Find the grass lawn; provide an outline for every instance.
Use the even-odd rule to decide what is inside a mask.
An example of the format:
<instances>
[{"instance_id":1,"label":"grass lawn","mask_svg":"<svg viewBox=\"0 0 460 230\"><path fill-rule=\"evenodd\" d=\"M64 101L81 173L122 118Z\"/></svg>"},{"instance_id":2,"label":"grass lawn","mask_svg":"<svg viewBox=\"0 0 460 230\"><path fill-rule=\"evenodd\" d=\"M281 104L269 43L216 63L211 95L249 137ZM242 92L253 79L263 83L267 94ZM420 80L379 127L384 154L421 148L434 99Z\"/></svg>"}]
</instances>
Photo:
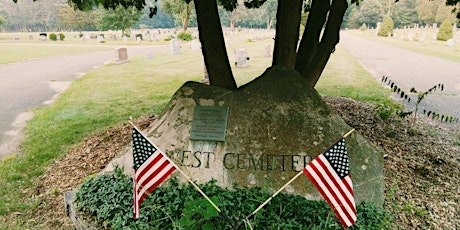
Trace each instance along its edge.
<instances>
[{"instance_id":1,"label":"grass lawn","mask_svg":"<svg viewBox=\"0 0 460 230\"><path fill-rule=\"evenodd\" d=\"M34 186L34 182L45 170L46 166L55 159L65 154L70 147L79 143L84 137L118 123L125 122L131 117L135 118L160 113L166 105L173 94L183 83L190 80L198 81L202 78L204 69L203 60L200 52L193 52L183 47L183 53L179 55L171 55L167 53L156 54L152 60L141 56L130 57L130 62L122 65L114 65L110 64L94 70L73 82L68 90L63 93L52 105L34 110L35 117L29 121L25 132L27 137L21 146L23 154L18 156L11 156L0 162L0 229L30 227L24 225L28 215L32 215L31 210L40 203L40 198L29 199L24 196ZM390 91L384 88L348 53L339 46L327 66L322 78L318 84L317 89L322 95L342 96L384 104L391 103L389 97ZM250 67L234 69L234 74L238 85L245 84L263 72L271 63L271 58L263 57L265 44L272 44L272 38L255 42L249 42L245 37L237 41L229 42L228 46L229 56L232 61L233 50L243 47L247 49L250 59ZM7 223L1 219L8 215L17 215L17 223Z\"/></svg>"}]
</instances>

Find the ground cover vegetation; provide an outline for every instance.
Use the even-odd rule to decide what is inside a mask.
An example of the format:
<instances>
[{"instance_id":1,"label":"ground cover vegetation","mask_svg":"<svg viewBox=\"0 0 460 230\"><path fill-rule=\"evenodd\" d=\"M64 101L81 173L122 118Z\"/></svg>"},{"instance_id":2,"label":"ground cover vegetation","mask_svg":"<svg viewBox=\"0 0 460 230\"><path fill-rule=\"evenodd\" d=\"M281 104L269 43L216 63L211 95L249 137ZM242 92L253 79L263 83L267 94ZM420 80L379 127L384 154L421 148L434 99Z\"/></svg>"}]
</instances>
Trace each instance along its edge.
<instances>
[{"instance_id":1,"label":"ground cover vegetation","mask_svg":"<svg viewBox=\"0 0 460 230\"><path fill-rule=\"evenodd\" d=\"M216 185L214 180L199 186L218 206L223 207L224 214L220 215L190 184L179 184L177 179L171 179L165 185L153 191L141 208L142 216L137 220L132 219L132 179L124 174L124 169L116 168L114 173L91 177L82 184L76 195L75 200L78 208L91 215L100 226L104 225L114 229L128 228L132 229L143 228L168 229L239 229L265 229L342 229L341 224L334 218L334 214L325 201L310 201L299 195L281 194L273 199L271 203L266 208L249 219L245 220L246 215L252 210L254 210L266 199L271 196L271 192L259 187L224 189ZM358 217L358 223L350 229L390 229L392 222L391 215L380 207L364 203L357 207Z\"/></svg>"}]
</instances>

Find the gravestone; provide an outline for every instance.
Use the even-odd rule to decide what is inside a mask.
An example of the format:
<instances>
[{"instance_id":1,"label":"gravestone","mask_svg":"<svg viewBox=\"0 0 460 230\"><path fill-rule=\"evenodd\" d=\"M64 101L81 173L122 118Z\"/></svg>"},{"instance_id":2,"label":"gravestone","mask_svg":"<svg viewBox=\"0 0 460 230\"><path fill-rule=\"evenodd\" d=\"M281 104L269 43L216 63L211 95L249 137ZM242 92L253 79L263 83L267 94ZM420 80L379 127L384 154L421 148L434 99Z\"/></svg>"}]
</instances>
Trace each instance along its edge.
<instances>
[{"instance_id":1,"label":"gravestone","mask_svg":"<svg viewBox=\"0 0 460 230\"><path fill-rule=\"evenodd\" d=\"M204 66L204 75L200 82L204 84L205 84L209 85L210 83L209 76L206 66Z\"/></svg>"},{"instance_id":2,"label":"gravestone","mask_svg":"<svg viewBox=\"0 0 460 230\"><path fill-rule=\"evenodd\" d=\"M413 41L414 39L414 35L411 31L408 35L408 39L409 41Z\"/></svg>"},{"instance_id":3,"label":"gravestone","mask_svg":"<svg viewBox=\"0 0 460 230\"><path fill-rule=\"evenodd\" d=\"M97 39L96 37L98 43L102 43L105 42L104 37L105 36L97 35Z\"/></svg>"},{"instance_id":4,"label":"gravestone","mask_svg":"<svg viewBox=\"0 0 460 230\"><path fill-rule=\"evenodd\" d=\"M43 41L47 40L47 34L45 33L40 33L39 36L41 41Z\"/></svg>"},{"instance_id":5,"label":"gravestone","mask_svg":"<svg viewBox=\"0 0 460 230\"><path fill-rule=\"evenodd\" d=\"M201 43L198 41L200 40L194 39L192 41L191 39L190 45L190 49L193 51L199 51L201 48Z\"/></svg>"},{"instance_id":6,"label":"gravestone","mask_svg":"<svg viewBox=\"0 0 460 230\"><path fill-rule=\"evenodd\" d=\"M180 54L181 52L181 45L180 40L176 39L174 39L170 41L170 50L172 55Z\"/></svg>"},{"instance_id":7,"label":"gravestone","mask_svg":"<svg viewBox=\"0 0 460 230\"><path fill-rule=\"evenodd\" d=\"M29 40L33 40L33 35L29 35L28 38Z\"/></svg>"},{"instance_id":8,"label":"gravestone","mask_svg":"<svg viewBox=\"0 0 460 230\"><path fill-rule=\"evenodd\" d=\"M432 27L435 31L437 28L437 23L433 23L433 27Z\"/></svg>"},{"instance_id":9,"label":"gravestone","mask_svg":"<svg viewBox=\"0 0 460 230\"><path fill-rule=\"evenodd\" d=\"M115 59L114 63L117 64L121 64L125 63L129 61L128 58L127 49L125 48L117 48L119 49L115 49Z\"/></svg>"},{"instance_id":10,"label":"gravestone","mask_svg":"<svg viewBox=\"0 0 460 230\"><path fill-rule=\"evenodd\" d=\"M274 192L280 188L296 175L315 157L323 152L332 144L351 129L342 119L327 106L314 89L309 86L296 71L280 67L272 67L250 84L241 87L234 91L195 82L186 82L173 96L163 114L144 131L148 138L172 159L192 180L203 183L215 178L217 184L224 187L231 187L235 184L244 187L262 187ZM358 204L364 201L383 204L383 155L377 147L355 132L346 139L354 187L355 200ZM207 116L212 118L219 127L225 124L223 117L226 112L211 112L195 117L196 108L208 106L212 111L216 108L228 109L226 126L224 139L191 138L191 130L194 122ZM293 181L283 192L301 195L310 199L322 199L313 184L304 176ZM109 170L113 162L127 169L127 174L132 175L132 150L129 146L118 159L114 160L105 171ZM217 132L224 129L214 128L215 122L209 122L213 127L207 127L204 120L202 130L208 129ZM186 184L185 179L176 171L173 175Z\"/></svg>"},{"instance_id":11,"label":"gravestone","mask_svg":"<svg viewBox=\"0 0 460 230\"><path fill-rule=\"evenodd\" d=\"M264 53L263 57L268 58L269 56L270 58L272 53L271 46L270 44L266 44L264 47Z\"/></svg>"},{"instance_id":12,"label":"gravestone","mask_svg":"<svg viewBox=\"0 0 460 230\"><path fill-rule=\"evenodd\" d=\"M455 42L453 38L452 38L448 40L447 39L446 44L447 46L452 47L455 45Z\"/></svg>"},{"instance_id":13,"label":"gravestone","mask_svg":"<svg viewBox=\"0 0 460 230\"><path fill-rule=\"evenodd\" d=\"M18 35L14 35L13 38L13 40L20 40L20 37Z\"/></svg>"},{"instance_id":14,"label":"gravestone","mask_svg":"<svg viewBox=\"0 0 460 230\"><path fill-rule=\"evenodd\" d=\"M246 49L240 49L234 52L236 61L235 63L236 67L247 67L248 65L248 63L249 57L248 57Z\"/></svg>"}]
</instances>

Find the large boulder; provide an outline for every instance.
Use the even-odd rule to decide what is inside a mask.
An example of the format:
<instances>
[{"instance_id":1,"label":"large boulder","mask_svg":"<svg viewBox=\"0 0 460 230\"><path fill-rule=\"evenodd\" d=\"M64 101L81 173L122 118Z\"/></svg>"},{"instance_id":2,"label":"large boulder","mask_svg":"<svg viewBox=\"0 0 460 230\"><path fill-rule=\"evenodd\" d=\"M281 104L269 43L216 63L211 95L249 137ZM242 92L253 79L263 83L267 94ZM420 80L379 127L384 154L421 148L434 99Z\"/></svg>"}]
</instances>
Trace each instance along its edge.
<instances>
[{"instance_id":1,"label":"large boulder","mask_svg":"<svg viewBox=\"0 0 460 230\"><path fill-rule=\"evenodd\" d=\"M187 82L177 91L163 113L144 133L180 167L192 179L201 184L214 178L220 186L231 187L235 184L246 187L257 186L276 191L297 174L308 162L321 153L351 129L336 113L329 108L314 89L295 71L279 67L272 67L252 82L233 91L194 82ZM383 203L383 157L381 151L356 132L346 139L353 181L356 203L365 202ZM190 140L190 135L195 106L223 106L229 108L225 141ZM305 175L294 180L283 192L301 195L311 199L323 199L314 186ZM132 151L130 147L116 163L124 165L128 172L132 172ZM182 178L177 172L172 175Z\"/></svg>"}]
</instances>

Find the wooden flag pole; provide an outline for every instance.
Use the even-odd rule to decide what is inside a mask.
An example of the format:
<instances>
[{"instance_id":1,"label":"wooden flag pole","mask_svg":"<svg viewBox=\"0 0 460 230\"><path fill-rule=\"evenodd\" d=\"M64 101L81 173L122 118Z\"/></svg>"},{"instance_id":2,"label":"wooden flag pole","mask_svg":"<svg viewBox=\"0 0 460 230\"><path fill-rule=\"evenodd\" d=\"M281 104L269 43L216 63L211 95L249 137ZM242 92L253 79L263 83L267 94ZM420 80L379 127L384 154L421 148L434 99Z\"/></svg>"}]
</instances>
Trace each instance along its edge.
<instances>
[{"instance_id":1,"label":"wooden flag pole","mask_svg":"<svg viewBox=\"0 0 460 230\"><path fill-rule=\"evenodd\" d=\"M303 174L303 171L301 171L296 175L289 181L277 191L271 196L255 210L249 215L244 219L247 219L254 215L269 202L277 195L283 190L291 183L301 175ZM345 138L352 134L355 130L356 129L352 129L344 135L341 137ZM241 225L243 223L240 223L237 228L238 229Z\"/></svg>"},{"instance_id":2,"label":"wooden flag pole","mask_svg":"<svg viewBox=\"0 0 460 230\"><path fill-rule=\"evenodd\" d=\"M144 138L148 140L150 144L152 144L154 147L162 152L164 157L171 162L178 171L187 179L189 183L191 183L194 187L210 204L220 213L222 212L202 190L185 174L169 157L164 153L153 143L134 125L130 120L129 122L140 134L144 136Z\"/></svg>"}]
</instances>

